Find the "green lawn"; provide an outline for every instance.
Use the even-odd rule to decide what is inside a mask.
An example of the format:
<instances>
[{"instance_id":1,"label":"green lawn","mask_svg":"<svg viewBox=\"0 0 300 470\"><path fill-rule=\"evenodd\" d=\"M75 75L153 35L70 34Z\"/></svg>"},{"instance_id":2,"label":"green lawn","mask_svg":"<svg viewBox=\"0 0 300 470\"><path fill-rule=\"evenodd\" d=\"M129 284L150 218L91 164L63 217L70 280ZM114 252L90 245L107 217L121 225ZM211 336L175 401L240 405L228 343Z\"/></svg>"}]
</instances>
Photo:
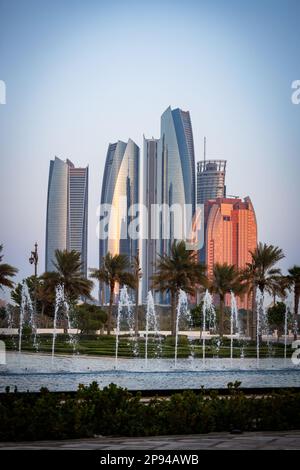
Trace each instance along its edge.
<instances>
[{"instance_id":1,"label":"green lawn","mask_svg":"<svg viewBox=\"0 0 300 470\"><path fill-rule=\"evenodd\" d=\"M79 336L75 337L75 346L70 343L68 335L59 334L56 339L55 348L55 354L73 354L74 350L79 354L101 356L115 356L115 336L91 336ZM165 358L173 358L175 342L174 337L169 336L161 339L160 346L158 341L150 337L148 341L148 357L153 358L159 356ZM195 358L202 357L202 342L196 339L189 343L186 336L179 338L178 351L178 358L186 358L193 354ZM224 338L218 351L215 340L206 340L206 357L230 357L230 340ZM256 357L256 344L253 342L245 342L234 339L234 348L233 353L234 357L240 357L242 348L245 358L252 358ZM260 350L260 357L283 357L284 353L284 344L273 343L268 349L267 343L262 343ZM124 336L120 336L119 340L118 357L133 357L134 344L130 337ZM52 335L41 335L38 337L39 351L42 352L50 353L52 349ZM18 336L12 337L2 336L1 339L5 341L7 350L16 350L18 343ZM145 357L145 338L139 338L137 345L137 357ZM35 351L32 345L32 338L28 337L24 337L22 343L22 351ZM287 346L287 357L291 356L291 347Z\"/></svg>"}]
</instances>

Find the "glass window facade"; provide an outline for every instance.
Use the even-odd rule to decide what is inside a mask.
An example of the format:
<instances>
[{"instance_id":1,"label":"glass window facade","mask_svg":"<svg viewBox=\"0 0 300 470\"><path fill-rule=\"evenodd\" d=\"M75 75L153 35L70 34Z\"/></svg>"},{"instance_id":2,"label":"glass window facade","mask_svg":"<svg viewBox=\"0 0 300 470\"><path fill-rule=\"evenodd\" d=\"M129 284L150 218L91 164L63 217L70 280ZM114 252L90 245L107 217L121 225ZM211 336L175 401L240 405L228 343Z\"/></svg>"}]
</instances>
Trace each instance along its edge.
<instances>
[{"instance_id":1,"label":"glass window facade","mask_svg":"<svg viewBox=\"0 0 300 470\"><path fill-rule=\"evenodd\" d=\"M53 263L56 249L64 250L65 249L78 251L81 255L82 267L82 271L85 276L87 275L87 241L88 219L88 168L77 168L68 160L65 162L55 156L55 159L50 161L48 188L46 231L46 271L52 271L55 269Z\"/></svg>"}]
</instances>

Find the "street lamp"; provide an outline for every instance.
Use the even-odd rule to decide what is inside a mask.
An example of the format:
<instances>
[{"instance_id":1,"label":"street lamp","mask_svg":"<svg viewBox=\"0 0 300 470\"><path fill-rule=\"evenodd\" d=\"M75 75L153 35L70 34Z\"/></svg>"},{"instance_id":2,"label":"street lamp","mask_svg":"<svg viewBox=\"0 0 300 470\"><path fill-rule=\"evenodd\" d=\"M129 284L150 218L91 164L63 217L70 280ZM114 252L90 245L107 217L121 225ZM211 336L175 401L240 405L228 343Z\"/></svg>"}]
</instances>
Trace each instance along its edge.
<instances>
[{"instance_id":1,"label":"street lamp","mask_svg":"<svg viewBox=\"0 0 300 470\"><path fill-rule=\"evenodd\" d=\"M31 255L29 259L30 264L34 264L34 273L35 277L37 276L37 272L38 258L38 250L37 252L38 245L39 244L35 243L35 250L33 251L31 251Z\"/></svg>"}]
</instances>

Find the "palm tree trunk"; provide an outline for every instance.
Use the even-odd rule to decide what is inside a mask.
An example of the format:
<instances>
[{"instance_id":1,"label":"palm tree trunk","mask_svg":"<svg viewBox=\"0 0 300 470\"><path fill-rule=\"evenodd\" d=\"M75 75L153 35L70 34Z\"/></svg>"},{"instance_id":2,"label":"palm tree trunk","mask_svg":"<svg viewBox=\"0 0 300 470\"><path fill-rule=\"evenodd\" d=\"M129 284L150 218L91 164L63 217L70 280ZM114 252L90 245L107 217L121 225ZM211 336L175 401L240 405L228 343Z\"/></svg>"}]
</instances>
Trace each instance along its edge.
<instances>
[{"instance_id":1,"label":"palm tree trunk","mask_svg":"<svg viewBox=\"0 0 300 470\"><path fill-rule=\"evenodd\" d=\"M222 337L224 333L224 301L225 299L223 295L220 295L220 321L219 328L220 336Z\"/></svg>"},{"instance_id":2,"label":"palm tree trunk","mask_svg":"<svg viewBox=\"0 0 300 470\"><path fill-rule=\"evenodd\" d=\"M138 312L139 304L139 281L137 281L136 293L135 295L136 299L135 312L135 335L138 336L139 332L139 310Z\"/></svg>"},{"instance_id":3,"label":"palm tree trunk","mask_svg":"<svg viewBox=\"0 0 300 470\"><path fill-rule=\"evenodd\" d=\"M296 287L295 285L294 302L294 340L297 340L298 326L298 315L299 301L300 293Z\"/></svg>"},{"instance_id":4,"label":"palm tree trunk","mask_svg":"<svg viewBox=\"0 0 300 470\"><path fill-rule=\"evenodd\" d=\"M111 333L112 315L113 300L114 294L114 283L111 283L110 286L110 292L109 307L108 311L107 328L107 335L110 335Z\"/></svg>"},{"instance_id":5,"label":"palm tree trunk","mask_svg":"<svg viewBox=\"0 0 300 470\"><path fill-rule=\"evenodd\" d=\"M105 284L101 282L100 285L101 301L102 306L106 305L105 304Z\"/></svg>"}]
</instances>

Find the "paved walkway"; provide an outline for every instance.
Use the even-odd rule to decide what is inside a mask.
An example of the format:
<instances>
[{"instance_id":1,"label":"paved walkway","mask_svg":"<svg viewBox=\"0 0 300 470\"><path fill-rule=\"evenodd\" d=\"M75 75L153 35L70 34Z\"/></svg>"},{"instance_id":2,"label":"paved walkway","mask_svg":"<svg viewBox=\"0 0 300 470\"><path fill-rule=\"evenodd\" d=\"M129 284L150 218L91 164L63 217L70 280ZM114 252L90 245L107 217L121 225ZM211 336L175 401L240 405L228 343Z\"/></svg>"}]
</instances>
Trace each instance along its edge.
<instances>
[{"instance_id":1,"label":"paved walkway","mask_svg":"<svg viewBox=\"0 0 300 470\"><path fill-rule=\"evenodd\" d=\"M279 449L290 450L300 449L300 431L291 431L289 432L271 432L249 433L236 434L220 433L213 433L201 435L173 436L130 438L121 438L99 437L91 439L86 439L55 441L44 441L13 443L0 443L0 450L9 449L13 450L22 449L49 449L100 450L177 450L226 449L230 450L239 449L251 450L258 449L266 449L275 450Z\"/></svg>"}]
</instances>

